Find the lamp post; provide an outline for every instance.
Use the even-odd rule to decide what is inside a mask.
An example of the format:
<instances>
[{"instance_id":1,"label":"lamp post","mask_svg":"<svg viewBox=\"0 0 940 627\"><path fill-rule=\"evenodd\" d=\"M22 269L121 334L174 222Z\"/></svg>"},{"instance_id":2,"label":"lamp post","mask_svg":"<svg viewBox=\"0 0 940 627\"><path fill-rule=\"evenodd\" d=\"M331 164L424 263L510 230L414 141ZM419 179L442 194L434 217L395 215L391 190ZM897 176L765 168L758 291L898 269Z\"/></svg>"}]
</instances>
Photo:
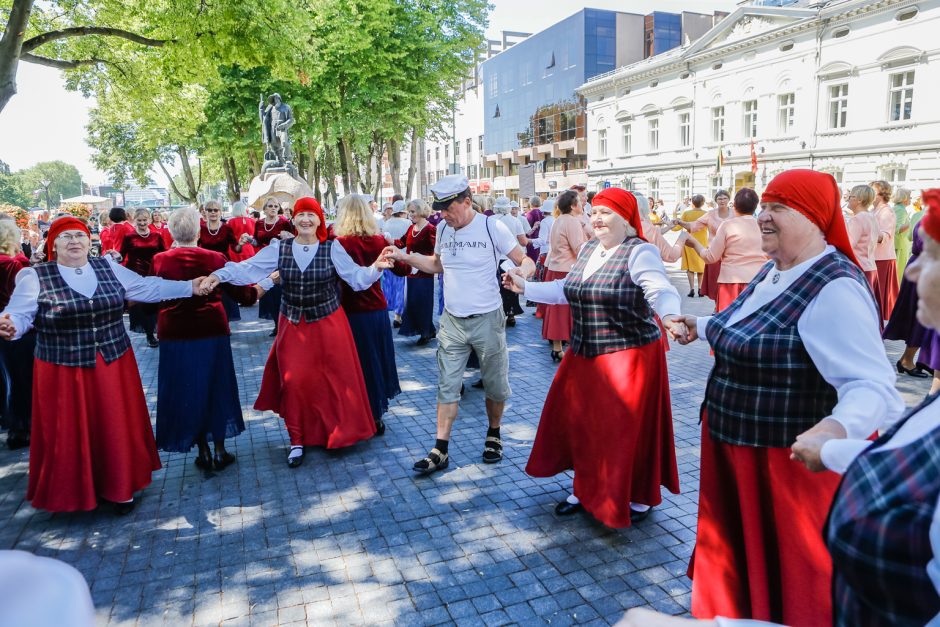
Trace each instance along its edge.
<instances>
[{"instance_id":1,"label":"lamp post","mask_svg":"<svg viewBox=\"0 0 940 627\"><path fill-rule=\"evenodd\" d=\"M47 177L38 181L44 192L46 203L46 210L51 212L51 203L49 193L49 188L52 182Z\"/></svg>"}]
</instances>

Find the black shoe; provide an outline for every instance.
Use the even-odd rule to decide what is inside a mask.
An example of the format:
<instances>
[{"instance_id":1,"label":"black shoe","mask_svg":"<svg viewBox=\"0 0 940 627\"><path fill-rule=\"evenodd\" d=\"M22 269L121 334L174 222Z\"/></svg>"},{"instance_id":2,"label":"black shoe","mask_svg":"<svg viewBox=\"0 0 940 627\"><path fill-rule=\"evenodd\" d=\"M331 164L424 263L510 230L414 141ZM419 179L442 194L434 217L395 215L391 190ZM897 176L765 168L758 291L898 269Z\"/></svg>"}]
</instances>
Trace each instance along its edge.
<instances>
[{"instance_id":1,"label":"black shoe","mask_svg":"<svg viewBox=\"0 0 940 627\"><path fill-rule=\"evenodd\" d=\"M156 348L159 346L159 342L155 336L151 335L147 337L147 343L150 348Z\"/></svg>"},{"instance_id":2,"label":"black shoe","mask_svg":"<svg viewBox=\"0 0 940 627\"><path fill-rule=\"evenodd\" d=\"M206 450L200 450L197 456L194 461L194 465L201 469L206 470L211 470L213 466L213 460L209 450L205 449Z\"/></svg>"},{"instance_id":3,"label":"black shoe","mask_svg":"<svg viewBox=\"0 0 940 627\"><path fill-rule=\"evenodd\" d=\"M132 499L131 501L122 503L113 502L111 503L113 512L119 516L125 516L133 511L137 504L136 499Z\"/></svg>"},{"instance_id":4,"label":"black shoe","mask_svg":"<svg viewBox=\"0 0 940 627\"><path fill-rule=\"evenodd\" d=\"M561 516L566 516L581 512L584 509L582 503L571 503L566 500L557 504L554 510L556 515Z\"/></svg>"},{"instance_id":5,"label":"black shoe","mask_svg":"<svg viewBox=\"0 0 940 627\"><path fill-rule=\"evenodd\" d=\"M401 320L394 320L393 323L393 327L395 328L399 328L403 325L402 324Z\"/></svg>"},{"instance_id":6,"label":"black shoe","mask_svg":"<svg viewBox=\"0 0 940 627\"><path fill-rule=\"evenodd\" d=\"M915 367L927 372L932 376L935 374L934 369L920 362L917 362Z\"/></svg>"},{"instance_id":7,"label":"black shoe","mask_svg":"<svg viewBox=\"0 0 940 627\"><path fill-rule=\"evenodd\" d=\"M516 325L516 321L514 316L512 315L511 315L507 317L505 324L506 327L515 327Z\"/></svg>"},{"instance_id":8,"label":"black shoe","mask_svg":"<svg viewBox=\"0 0 940 627\"><path fill-rule=\"evenodd\" d=\"M15 450L27 447L29 446L30 440L29 435L24 435L16 433L10 433L7 438L7 446L9 450Z\"/></svg>"},{"instance_id":9,"label":"black shoe","mask_svg":"<svg viewBox=\"0 0 940 627\"><path fill-rule=\"evenodd\" d=\"M484 388L484 384L481 377L481 379L471 384L471 388L472 387L476 389L482 389Z\"/></svg>"},{"instance_id":10,"label":"black shoe","mask_svg":"<svg viewBox=\"0 0 940 627\"><path fill-rule=\"evenodd\" d=\"M698 297L704 297L704 295L702 291L700 289L698 292Z\"/></svg>"},{"instance_id":11,"label":"black shoe","mask_svg":"<svg viewBox=\"0 0 940 627\"><path fill-rule=\"evenodd\" d=\"M380 436L384 435L386 429L386 425L381 418L375 422L376 430L376 435Z\"/></svg>"},{"instance_id":12,"label":"black shoe","mask_svg":"<svg viewBox=\"0 0 940 627\"><path fill-rule=\"evenodd\" d=\"M655 508L651 507L643 512L636 511L631 508L630 515L631 522L635 523L640 522L646 519Z\"/></svg>"},{"instance_id":13,"label":"black shoe","mask_svg":"<svg viewBox=\"0 0 940 627\"><path fill-rule=\"evenodd\" d=\"M226 451L221 456L217 453L213 459L213 463L216 470L221 470L230 465L236 461L236 456Z\"/></svg>"},{"instance_id":14,"label":"black shoe","mask_svg":"<svg viewBox=\"0 0 940 627\"><path fill-rule=\"evenodd\" d=\"M562 351L551 350L551 357L553 362L558 362L562 361L563 355Z\"/></svg>"},{"instance_id":15,"label":"black shoe","mask_svg":"<svg viewBox=\"0 0 940 627\"><path fill-rule=\"evenodd\" d=\"M905 374L917 378L927 378L931 376L930 374L918 365L911 369L909 369L903 366L899 359L896 363L897 372L900 374Z\"/></svg>"},{"instance_id":16,"label":"black shoe","mask_svg":"<svg viewBox=\"0 0 940 627\"><path fill-rule=\"evenodd\" d=\"M690 290L688 294L687 293L687 297L695 297L695 292L694 290Z\"/></svg>"},{"instance_id":17,"label":"black shoe","mask_svg":"<svg viewBox=\"0 0 940 627\"><path fill-rule=\"evenodd\" d=\"M413 466L414 471L422 475L428 475L438 471L446 469L449 465L449 457L448 453L442 453L438 448L433 448L426 457L415 462Z\"/></svg>"},{"instance_id":18,"label":"black shoe","mask_svg":"<svg viewBox=\"0 0 940 627\"><path fill-rule=\"evenodd\" d=\"M288 457L287 463L288 467L292 468L296 468L302 465L303 461L304 455L303 449L301 449L301 455L293 457Z\"/></svg>"},{"instance_id":19,"label":"black shoe","mask_svg":"<svg viewBox=\"0 0 940 627\"><path fill-rule=\"evenodd\" d=\"M269 333L269 337L276 337L277 335L277 328L275 328Z\"/></svg>"},{"instance_id":20,"label":"black shoe","mask_svg":"<svg viewBox=\"0 0 940 627\"><path fill-rule=\"evenodd\" d=\"M426 337L421 337L416 341L415 345L418 346L424 346L430 343L431 339L432 338Z\"/></svg>"},{"instance_id":21,"label":"black shoe","mask_svg":"<svg viewBox=\"0 0 940 627\"><path fill-rule=\"evenodd\" d=\"M497 463L503 459L503 449L500 438L493 436L487 436L485 440L485 447L482 456L484 463Z\"/></svg>"}]
</instances>

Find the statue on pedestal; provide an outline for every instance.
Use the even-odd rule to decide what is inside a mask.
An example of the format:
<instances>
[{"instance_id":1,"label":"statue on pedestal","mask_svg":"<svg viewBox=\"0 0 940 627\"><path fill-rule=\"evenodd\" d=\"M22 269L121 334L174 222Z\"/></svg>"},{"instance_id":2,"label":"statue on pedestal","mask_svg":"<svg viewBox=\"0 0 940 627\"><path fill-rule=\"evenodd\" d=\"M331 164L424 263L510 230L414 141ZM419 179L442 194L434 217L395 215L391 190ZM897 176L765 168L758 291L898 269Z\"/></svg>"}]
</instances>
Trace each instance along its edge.
<instances>
[{"instance_id":1,"label":"statue on pedestal","mask_svg":"<svg viewBox=\"0 0 940 627\"><path fill-rule=\"evenodd\" d=\"M292 161L291 143L289 134L289 130L294 123L291 107L282 101L280 95L276 93L268 97L266 107L263 95L259 103L259 112L262 128L262 138L265 145L264 163L262 173L273 167L283 168L289 171L295 170Z\"/></svg>"}]
</instances>

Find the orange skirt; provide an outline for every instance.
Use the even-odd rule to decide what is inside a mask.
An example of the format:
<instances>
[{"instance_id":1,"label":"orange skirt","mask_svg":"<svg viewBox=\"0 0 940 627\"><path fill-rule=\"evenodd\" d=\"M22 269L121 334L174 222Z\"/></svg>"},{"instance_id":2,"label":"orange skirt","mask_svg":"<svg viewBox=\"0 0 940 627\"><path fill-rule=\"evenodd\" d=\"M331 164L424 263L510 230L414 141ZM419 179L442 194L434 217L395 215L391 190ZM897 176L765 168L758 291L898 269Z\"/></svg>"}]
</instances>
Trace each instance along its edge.
<instances>
[{"instance_id":1,"label":"orange skirt","mask_svg":"<svg viewBox=\"0 0 940 627\"><path fill-rule=\"evenodd\" d=\"M716 311L720 312L728 307L746 288L750 284L746 283L717 283Z\"/></svg>"}]
</instances>

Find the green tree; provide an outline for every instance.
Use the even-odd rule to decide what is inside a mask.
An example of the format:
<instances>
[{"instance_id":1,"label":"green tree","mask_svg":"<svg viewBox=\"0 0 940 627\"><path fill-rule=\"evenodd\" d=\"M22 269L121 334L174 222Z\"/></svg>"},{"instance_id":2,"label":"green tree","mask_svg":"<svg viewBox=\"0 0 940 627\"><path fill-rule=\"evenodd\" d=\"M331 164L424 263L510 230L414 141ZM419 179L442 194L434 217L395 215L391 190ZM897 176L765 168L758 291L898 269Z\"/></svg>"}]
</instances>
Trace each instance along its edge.
<instances>
[{"instance_id":1,"label":"green tree","mask_svg":"<svg viewBox=\"0 0 940 627\"><path fill-rule=\"evenodd\" d=\"M16 176L12 174L8 165L0 159L0 204L8 204L18 206L28 210L31 204L29 195L25 194L18 183Z\"/></svg>"},{"instance_id":2,"label":"green tree","mask_svg":"<svg viewBox=\"0 0 940 627\"><path fill-rule=\"evenodd\" d=\"M80 195L82 191L81 177L77 168L73 165L60 161L39 162L30 168L18 172L14 175L16 179L20 190L25 194L37 193L42 205L49 210L56 208L60 199Z\"/></svg>"}]
</instances>

